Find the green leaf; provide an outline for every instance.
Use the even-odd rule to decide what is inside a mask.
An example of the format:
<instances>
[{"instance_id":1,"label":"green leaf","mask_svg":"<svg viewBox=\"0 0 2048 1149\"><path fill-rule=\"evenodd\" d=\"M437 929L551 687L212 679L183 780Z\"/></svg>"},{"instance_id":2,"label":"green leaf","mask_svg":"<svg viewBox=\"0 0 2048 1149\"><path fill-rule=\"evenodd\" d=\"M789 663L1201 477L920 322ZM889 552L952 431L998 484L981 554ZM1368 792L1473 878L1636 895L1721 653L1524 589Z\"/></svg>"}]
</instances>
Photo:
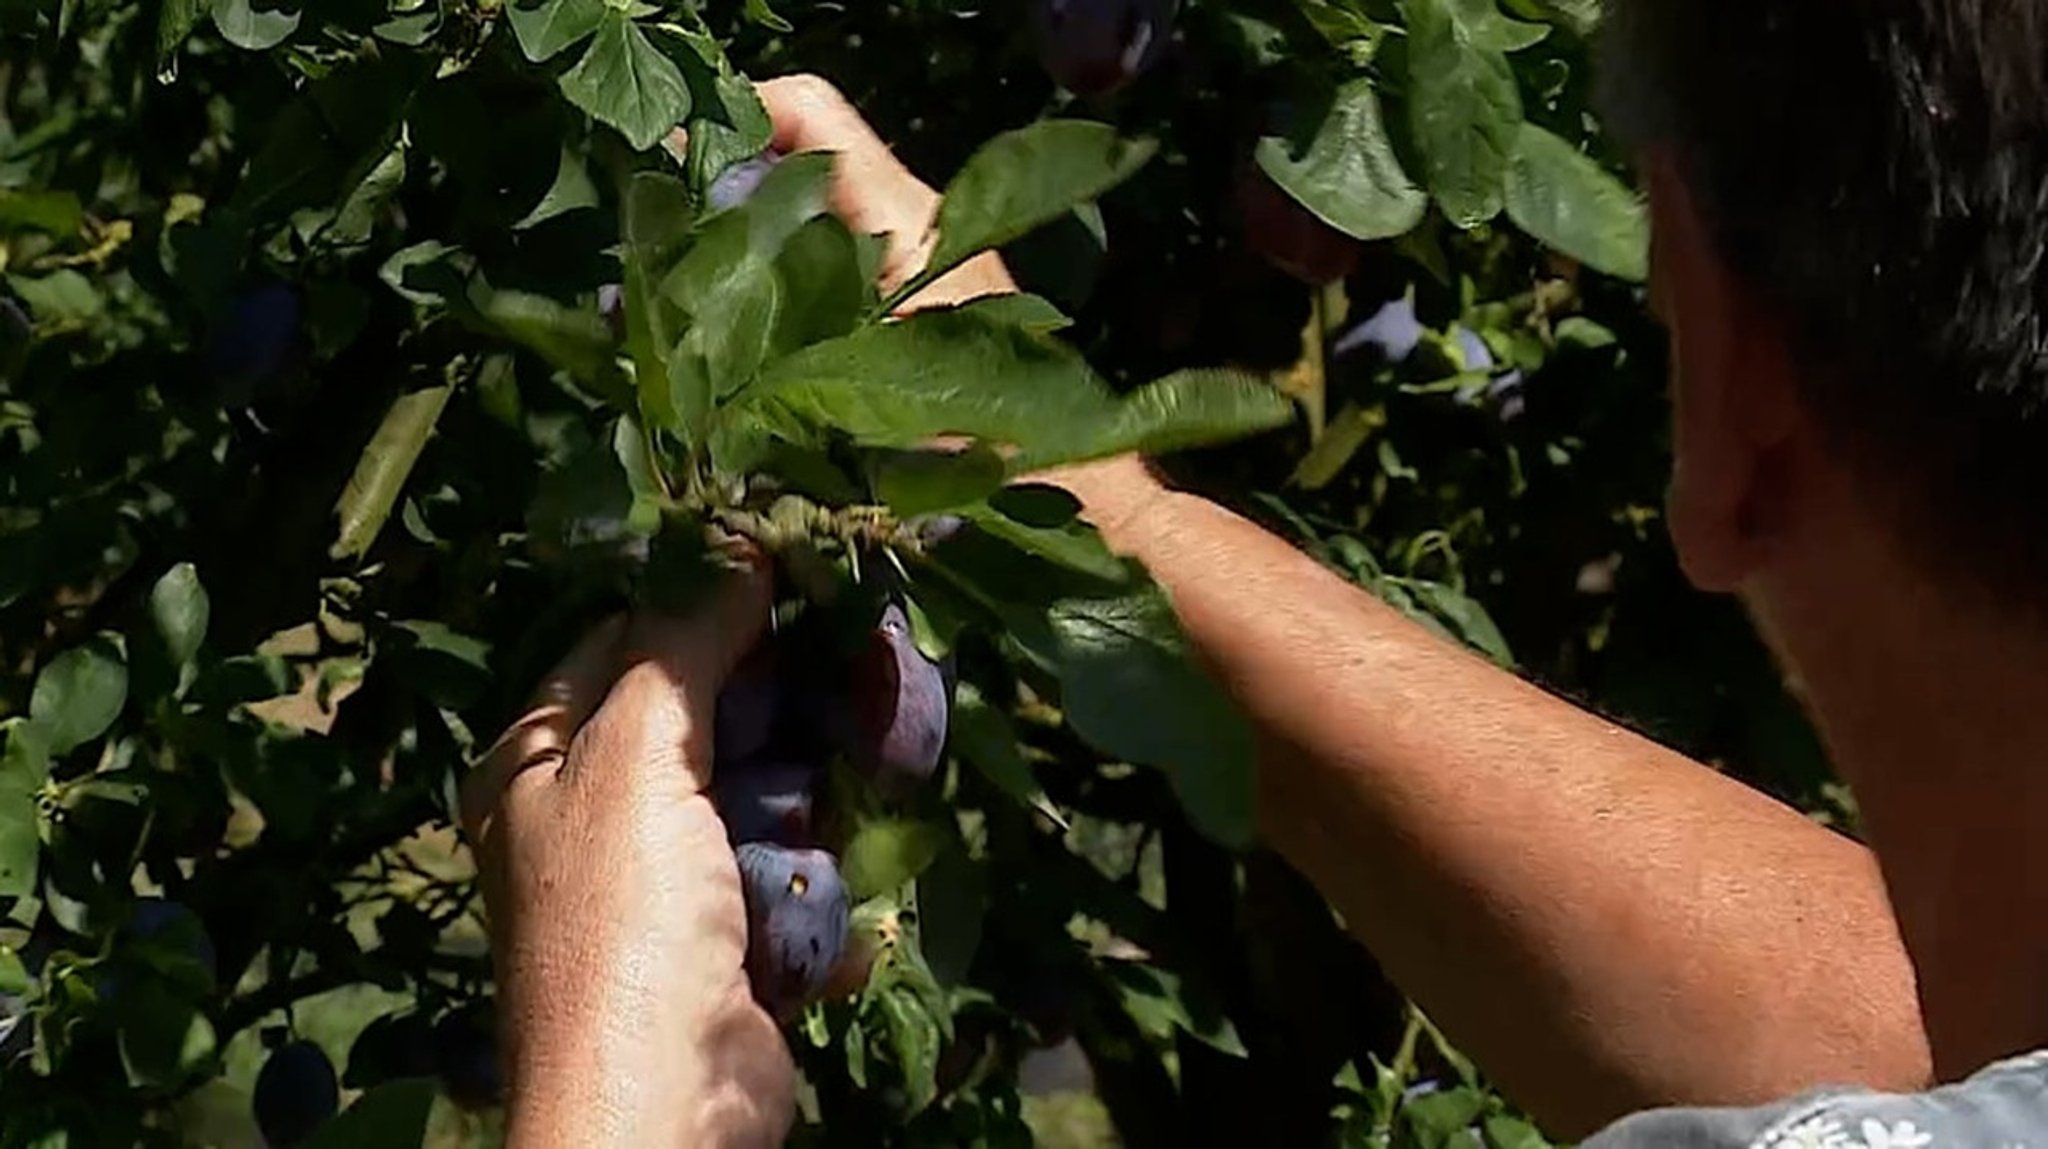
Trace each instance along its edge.
<instances>
[{"instance_id":1,"label":"green leaf","mask_svg":"<svg viewBox=\"0 0 2048 1149\"><path fill-rule=\"evenodd\" d=\"M1003 485L1007 467L1001 457L986 447L975 445L963 450L879 451L871 461L874 494L902 518L948 510L985 499Z\"/></svg>"},{"instance_id":2,"label":"green leaf","mask_svg":"<svg viewBox=\"0 0 2048 1149\"><path fill-rule=\"evenodd\" d=\"M224 39L235 46L246 50L261 51L275 47L291 36L299 26L301 15L299 9L257 8L258 0L212 0L211 13L214 23Z\"/></svg>"},{"instance_id":3,"label":"green leaf","mask_svg":"<svg viewBox=\"0 0 2048 1149\"><path fill-rule=\"evenodd\" d=\"M153 587L150 598L151 617L156 630L173 665L181 668L192 660L204 639L210 616L210 601L193 565L188 562L175 565Z\"/></svg>"},{"instance_id":4,"label":"green leaf","mask_svg":"<svg viewBox=\"0 0 2048 1149\"><path fill-rule=\"evenodd\" d=\"M917 819L882 816L860 818L841 855L841 871L851 896L857 901L897 890L929 866L949 839L946 830L938 824Z\"/></svg>"},{"instance_id":5,"label":"green leaf","mask_svg":"<svg viewBox=\"0 0 2048 1149\"><path fill-rule=\"evenodd\" d=\"M1454 17L1476 45L1505 53L1520 51L1541 41L1550 33L1550 28L1543 24L1508 19L1499 9L1497 0L1450 0Z\"/></svg>"},{"instance_id":6,"label":"green leaf","mask_svg":"<svg viewBox=\"0 0 2048 1149\"><path fill-rule=\"evenodd\" d=\"M970 302L963 307L990 321L1017 327L1038 334L1050 334L1072 326L1073 321L1054 304L1040 296L1022 292L1016 292L983 297Z\"/></svg>"},{"instance_id":7,"label":"green leaf","mask_svg":"<svg viewBox=\"0 0 2048 1149\"><path fill-rule=\"evenodd\" d=\"M1153 141L1122 139L1111 126L1087 120L1046 120L993 138L970 157L946 188L935 222L937 239L927 268L895 294L903 299L981 251L1000 247L1096 198L1127 179L1152 158L1157 146Z\"/></svg>"},{"instance_id":8,"label":"green leaf","mask_svg":"<svg viewBox=\"0 0 2048 1149\"><path fill-rule=\"evenodd\" d=\"M1124 398L1111 419L1099 425L1089 437L1064 444L1052 458L1025 451L1013 463L1013 470L1030 470L1058 461L1103 457L1131 452L1161 454L1224 442L1292 422L1294 406L1280 391L1254 376L1223 369L1190 369L1142 385Z\"/></svg>"},{"instance_id":9,"label":"green leaf","mask_svg":"<svg viewBox=\"0 0 2048 1149\"><path fill-rule=\"evenodd\" d=\"M1408 23L1409 86L1407 96L1410 130L1422 159L1424 182L1450 222L1463 229L1486 222L1501 211L1508 161L1523 114L1513 71L1502 51L1475 41L1473 30L1462 23L1448 0L1402 0Z\"/></svg>"},{"instance_id":10,"label":"green leaf","mask_svg":"<svg viewBox=\"0 0 2048 1149\"><path fill-rule=\"evenodd\" d=\"M129 1083L140 1087L173 1088L189 1080L209 1063L217 1048L216 1031L200 1006L153 977L124 978L118 994L118 1048Z\"/></svg>"},{"instance_id":11,"label":"green leaf","mask_svg":"<svg viewBox=\"0 0 2048 1149\"><path fill-rule=\"evenodd\" d=\"M1067 568L1111 584L1121 584L1129 579L1129 571L1123 560L1110 551L1097 532L1085 523L1074 521L1051 527L1037 526L1015 520L988 506L968 506L961 512L986 533L1017 548Z\"/></svg>"},{"instance_id":12,"label":"green leaf","mask_svg":"<svg viewBox=\"0 0 2048 1149\"><path fill-rule=\"evenodd\" d=\"M0 227L36 229L61 238L73 235L79 230L83 220L83 208L77 196L69 191L41 191L15 190L0 194Z\"/></svg>"},{"instance_id":13,"label":"green leaf","mask_svg":"<svg viewBox=\"0 0 2048 1149\"><path fill-rule=\"evenodd\" d=\"M1464 1131L1475 1123L1485 1108L1486 1098L1482 1092L1469 1086L1461 1086L1424 1095L1404 1103L1397 1116L1399 1126L1418 1149L1447 1149Z\"/></svg>"},{"instance_id":14,"label":"green leaf","mask_svg":"<svg viewBox=\"0 0 2048 1149\"><path fill-rule=\"evenodd\" d=\"M538 0L538 2L513 2L506 10L520 48L528 60L537 63L543 62L594 34L604 22L609 9L604 0Z\"/></svg>"},{"instance_id":15,"label":"green leaf","mask_svg":"<svg viewBox=\"0 0 2048 1149\"><path fill-rule=\"evenodd\" d=\"M0 944L0 994L18 996L26 995L34 988L37 979L28 970L19 952L11 946Z\"/></svg>"},{"instance_id":16,"label":"green leaf","mask_svg":"<svg viewBox=\"0 0 2048 1149\"><path fill-rule=\"evenodd\" d=\"M40 857L40 832L37 796L49 774L49 751L40 730L33 724L16 718L4 724L6 743L0 754L0 899L29 897L36 892Z\"/></svg>"},{"instance_id":17,"label":"green leaf","mask_svg":"<svg viewBox=\"0 0 2048 1149\"><path fill-rule=\"evenodd\" d=\"M335 507L339 523L336 539L328 551L331 559L360 558L368 552L383 527L453 390L449 385L409 392L396 398L364 449Z\"/></svg>"},{"instance_id":18,"label":"green leaf","mask_svg":"<svg viewBox=\"0 0 2048 1149\"><path fill-rule=\"evenodd\" d=\"M1019 737L1008 716L988 702L974 684L964 681L957 683L948 739L955 752L1004 792L1021 803L1046 813L1055 823L1064 827L1065 821L1045 795L1020 747Z\"/></svg>"},{"instance_id":19,"label":"green leaf","mask_svg":"<svg viewBox=\"0 0 2048 1149\"><path fill-rule=\"evenodd\" d=\"M1076 731L1108 755L1163 771L1194 826L1215 841L1233 847L1249 846L1254 836L1254 744L1251 732L1228 697L1193 664L1169 602L1157 587L1147 587L1115 599L1068 599L1054 605L1048 617L1057 643L1062 708Z\"/></svg>"},{"instance_id":20,"label":"green leaf","mask_svg":"<svg viewBox=\"0 0 2048 1149\"><path fill-rule=\"evenodd\" d=\"M785 19L773 11L767 0L745 0L743 11L745 16L751 21L773 31L785 33L792 30L792 25Z\"/></svg>"},{"instance_id":21,"label":"green leaf","mask_svg":"<svg viewBox=\"0 0 2048 1149\"><path fill-rule=\"evenodd\" d=\"M177 52L208 9L207 0L166 0L158 17L156 44L157 64L160 78L168 77L174 64Z\"/></svg>"},{"instance_id":22,"label":"green leaf","mask_svg":"<svg viewBox=\"0 0 2048 1149\"><path fill-rule=\"evenodd\" d=\"M609 325L592 310L567 306L549 297L520 291L496 290L479 279L469 287L468 298L480 318L504 336L536 353L617 410L631 409L634 398L616 360L616 346Z\"/></svg>"},{"instance_id":23,"label":"green leaf","mask_svg":"<svg viewBox=\"0 0 2048 1149\"><path fill-rule=\"evenodd\" d=\"M851 333L875 304L874 278L863 270L857 239L841 220L824 214L797 227L774 257L774 271L782 283L784 299L771 340L771 352L778 358L806 346Z\"/></svg>"},{"instance_id":24,"label":"green leaf","mask_svg":"<svg viewBox=\"0 0 2048 1149\"><path fill-rule=\"evenodd\" d=\"M675 304L659 289L681 251L695 214L684 184L670 176L639 171L627 180L620 197L622 282L627 348L634 364L639 412L644 423L695 441L695 428L685 428L668 382L666 358L680 336L682 319Z\"/></svg>"},{"instance_id":25,"label":"green leaf","mask_svg":"<svg viewBox=\"0 0 2048 1149\"><path fill-rule=\"evenodd\" d=\"M1125 961L1103 962L1103 972L1117 990L1127 1010L1145 1031L1161 1038L1176 1028L1228 1055L1243 1058L1249 1055L1232 1023L1211 996L1194 991L1179 974L1154 966Z\"/></svg>"},{"instance_id":26,"label":"green leaf","mask_svg":"<svg viewBox=\"0 0 2048 1149\"><path fill-rule=\"evenodd\" d=\"M1533 124L1523 124L1517 132L1513 156L1507 172L1506 205L1510 219L1529 235L1592 268L1637 283L1647 277L1648 225L1641 202L1624 184L1566 140Z\"/></svg>"},{"instance_id":27,"label":"green leaf","mask_svg":"<svg viewBox=\"0 0 2048 1149\"><path fill-rule=\"evenodd\" d=\"M437 1082L430 1078L410 1078L387 1082L369 1090L301 1145L303 1149L355 1149L368 1146L411 1147L423 1144L437 1092Z\"/></svg>"},{"instance_id":28,"label":"green leaf","mask_svg":"<svg viewBox=\"0 0 2048 1149\"><path fill-rule=\"evenodd\" d=\"M688 116L691 109L690 93L675 63L651 43L623 9L607 6L605 16L579 63L560 77L559 84L564 96L595 119L616 129L636 149L644 150L656 144Z\"/></svg>"},{"instance_id":29,"label":"green leaf","mask_svg":"<svg viewBox=\"0 0 2048 1149\"><path fill-rule=\"evenodd\" d=\"M1366 241L1404 234L1422 220L1428 199L1403 169L1387 135L1378 94L1370 77L1358 77L1336 88L1321 106L1306 106L1297 123L1285 127L1282 134L1263 137L1256 146L1254 158L1266 175L1310 212L1337 230Z\"/></svg>"},{"instance_id":30,"label":"green leaf","mask_svg":"<svg viewBox=\"0 0 2048 1149\"><path fill-rule=\"evenodd\" d=\"M105 309L105 302L99 290L89 278L70 268L61 268L46 275L35 277L9 274L7 282L25 303L39 324L79 324L100 315Z\"/></svg>"},{"instance_id":31,"label":"green leaf","mask_svg":"<svg viewBox=\"0 0 2048 1149\"><path fill-rule=\"evenodd\" d=\"M904 1075L907 1109L913 1113L921 1111L935 1099L937 1093L936 1074L943 1037L940 1026L918 995L908 989L893 987L878 997L876 1004L884 1023L894 1062Z\"/></svg>"},{"instance_id":32,"label":"green leaf","mask_svg":"<svg viewBox=\"0 0 2048 1149\"><path fill-rule=\"evenodd\" d=\"M598 206L600 201L597 188L580 156L565 145L560 150L555 178L540 200L528 214L512 225L514 230L525 230L574 211Z\"/></svg>"},{"instance_id":33,"label":"green leaf","mask_svg":"<svg viewBox=\"0 0 2048 1149\"><path fill-rule=\"evenodd\" d=\"M1512 667L1514 660L1504 638L1486 611L1477 601L1451 586L1427 580L1391 579L1408 591L1418 603L1444 622L1455 635L1499 664Z\"/></svg>"},{"instance_id":34,"label":"green leaf","mask_svg":"<svg viewBox=\"0 0 2048 1149\"><path fill-rule=\"evenodd\" d=\"M1486 1118L1483 1123L1487 1144L1492 1149L1552 1149L1552 1143L1536 1128L1527 1121L1503 1114L1494 1114Z\"/></svg>"},{"instance_id":35,"label":"green leaf","mask_svg":"<svg viewBox=\"0 0 2048 1149\"><path fill-rule=\"evenodd\" d=\"M735 72L717 40L702 31L664 26L660 45L674 45L671 57L676 60L690 90L691 112L687 125L688 147L684 160L685 178L693 192L701 197L714 179L731 164L756 156L770 145L774 127L750 80Z\"/></svg>"},{"instance_id":36,"label":"green leaf","mask_svg":"<svg viewBox=\"0 0 2048 1149\"><path fill-rule=\"evenodd\" d=\"M828 428L870 446L919 447L939 435L960 434L1024 448L1036 455L1057 456L1061 445L1114 417L1114 399L1080 357L1062 344L993 322L968 309L926 311L809 347L776 363L737 402L797 442L814 438Z\"/></svg>"},{"instance_id":37,"label":"green leaf","mask_svg":"<svg viewBox=\"0 0 2048 1149\"><path fill-rule=\"evenodd\" d=\"M96 639L58 655L36 677L30 704L30 715L51 755L59 757L103 734L111 726L125 705L128 682L127 668L120 651L104 639Z\"/></svg>"}]
</instances>

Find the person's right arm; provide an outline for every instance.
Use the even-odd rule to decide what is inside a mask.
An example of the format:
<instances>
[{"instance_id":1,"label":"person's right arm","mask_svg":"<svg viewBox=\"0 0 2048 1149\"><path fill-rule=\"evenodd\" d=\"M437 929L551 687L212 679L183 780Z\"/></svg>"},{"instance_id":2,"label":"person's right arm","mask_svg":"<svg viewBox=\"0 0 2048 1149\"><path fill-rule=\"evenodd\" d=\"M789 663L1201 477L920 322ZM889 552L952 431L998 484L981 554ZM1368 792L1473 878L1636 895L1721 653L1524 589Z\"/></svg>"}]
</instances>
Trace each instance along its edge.
<instances>
[{"instance_id":1,"label":"person's right arm","mask_svg":"<svg viewBox=\"0 0 2048 1149\"><path fill-rule=\"evenodd\" d=\"M1260 818L1264 839L1313 879L1392 977L1531 1112L1558 1134L1581 1134L1629 1111L1661 1103L1750 1103L1826 1082L1918 1087L1930 1072L1913 979L1875 861L1867 851L1742 785L1563 702L1440 640L1259 527L1207 501L1160 487L1136 460L1118 460L1059 473L1113 547L1142 561L1168 591L1199 652L1263 736ZM937 196L898 164L847 103L824 82L799 76L763 85L783 150L832 149L844 157L834 204L853 226L891 236L897 278L916 268ZM1013 289L999 262L985 256L941 281L922 305Z\"/></svg>"}]
</instances>

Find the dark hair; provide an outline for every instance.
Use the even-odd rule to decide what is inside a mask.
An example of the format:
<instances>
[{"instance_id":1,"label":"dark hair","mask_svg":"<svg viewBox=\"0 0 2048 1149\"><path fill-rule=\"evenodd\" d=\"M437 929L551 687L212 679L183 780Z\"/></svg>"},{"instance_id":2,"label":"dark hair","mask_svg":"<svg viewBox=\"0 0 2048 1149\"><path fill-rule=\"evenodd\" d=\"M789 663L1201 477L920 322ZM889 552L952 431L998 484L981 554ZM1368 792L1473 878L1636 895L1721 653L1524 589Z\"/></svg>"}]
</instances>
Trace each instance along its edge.
<instances>
[{"instance_id":1,"label":"dark hair","mask_svg":"<svg viewBox=\"0 0 2048 1149\"><path fill-rule=\"evenodd\" d=\"M1893 480L1924 541L1945 552L1961 546L1973 566L2048 593L2048 168L2048 4L2019 0L1612 0L1604 33L1603 84L1608 121L1631 143L1663 145L1674 156L1724 260L1783 315L1813 404L1857 460Z\"/></svg>"}]
</instances>

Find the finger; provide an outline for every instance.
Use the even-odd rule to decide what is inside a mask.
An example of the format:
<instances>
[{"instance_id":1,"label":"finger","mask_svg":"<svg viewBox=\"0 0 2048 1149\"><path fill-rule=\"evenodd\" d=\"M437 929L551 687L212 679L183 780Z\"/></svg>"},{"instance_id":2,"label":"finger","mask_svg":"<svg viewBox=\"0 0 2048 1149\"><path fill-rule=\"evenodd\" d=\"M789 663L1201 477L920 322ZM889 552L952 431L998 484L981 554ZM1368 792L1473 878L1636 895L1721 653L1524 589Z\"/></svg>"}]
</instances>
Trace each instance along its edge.
<instances>
[{"instance_id":1,"label":"finger","mask_svg":"<svg viewBox=\"0 0 2048 1149\"><path fill-rule=\"evenodd\" d=\"M841 93L828 82L809 74L770 79L757 87L775 125L774 146L785 153L816 150L837 153L832 198L833 210L855 231L886 236L889 243L880 277L885 288L892 288L920 270L929 251L928 233L940 199L935 191L907 169Z\"/></svg>"},{"instance_id":2,"label":"finger","mask_svg":"<svg viewBox=\"0 0 2048 1149\"><path fill-rule=\"evenodd\" d=\"M537 686L522 717L510 725L464 780L459 801L462 823L472 842L480 842L486 828L492 823L514 778L529 768L559 768L576 733L605 698L619 671L618 649L626 627L625 616L615 616L591 631Z\"/></svg>"},{"instance_id":3,"label":"finger","mask_svg":"<svg viewBox=\"0 0 2048 1149\"><path fill-rule=\"evenodd\" d=\"M710 603L685 618L644 612L631 620L621 641L621 672L596 712L576 735L571 748L567 778L620 776L619 766L653 773L633 775L687 777L699 790L708 784L711 758L711 717L719 687L766 627L772 601L773 583L764 560L752 555L741 568L727 576Z\"/></svg>"}]
</instances>

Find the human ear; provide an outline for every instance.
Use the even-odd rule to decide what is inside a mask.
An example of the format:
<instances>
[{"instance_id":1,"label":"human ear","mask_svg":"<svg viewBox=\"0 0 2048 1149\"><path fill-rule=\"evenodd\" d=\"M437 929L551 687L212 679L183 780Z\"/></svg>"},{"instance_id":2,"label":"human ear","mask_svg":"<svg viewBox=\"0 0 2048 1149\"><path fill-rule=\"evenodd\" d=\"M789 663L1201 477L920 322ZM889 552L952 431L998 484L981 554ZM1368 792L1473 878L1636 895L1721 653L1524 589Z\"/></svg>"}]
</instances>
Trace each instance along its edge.
<instances>
[{"instance_id":1,"label":"human ear","mask_svg":"<svg viewBox=\"0 0 2048 1149\"><path fill-rule=\"evenodd\" d=\"M1721 259L1694 201L1669 156L1657 156L1647 164L1654 240L1653 273L1657 308L1670 329L1674 461L1667 508L1674 543L1687 576L1703 590L1734 591L1766 561L1784 529L1796 493L1792 450L1802 417L1787 345L1772 311Z\"/></svg>"}]
</instances>

